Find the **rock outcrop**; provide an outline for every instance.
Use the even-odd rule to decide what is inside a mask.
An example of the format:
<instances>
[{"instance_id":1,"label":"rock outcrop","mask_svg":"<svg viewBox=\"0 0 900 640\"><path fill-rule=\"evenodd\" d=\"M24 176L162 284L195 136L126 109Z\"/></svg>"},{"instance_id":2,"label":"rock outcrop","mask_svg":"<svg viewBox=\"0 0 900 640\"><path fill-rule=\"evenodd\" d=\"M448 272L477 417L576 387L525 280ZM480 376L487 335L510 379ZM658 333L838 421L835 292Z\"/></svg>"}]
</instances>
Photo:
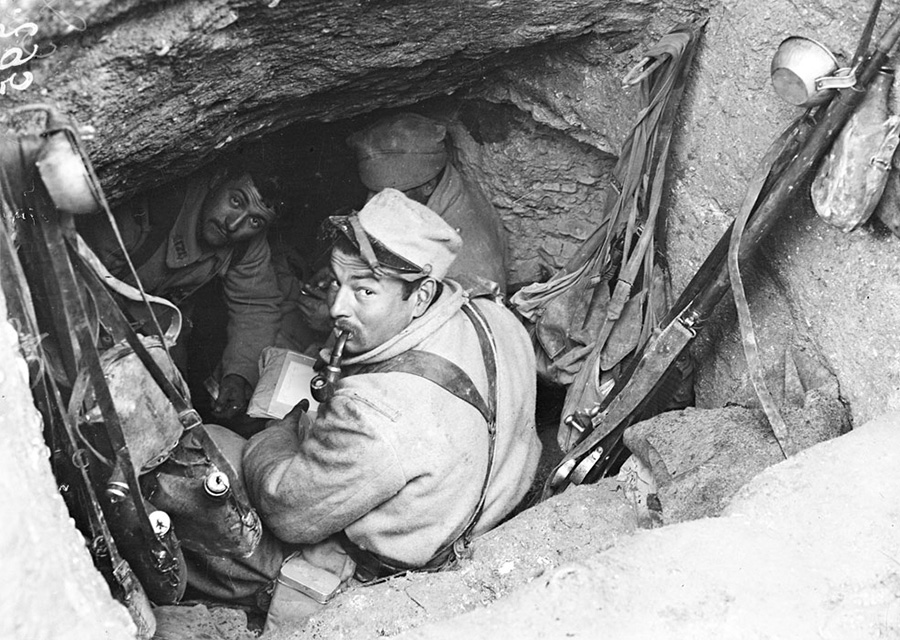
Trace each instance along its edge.
<instances>
[{"instance_id":1,"label":"rock outcrop","mask_svg":"<svg viewBox=\"0 0 900 640\"><path fill-rule=\"evenodd\" d=\"M195 168L243 140L258 139L292 123L342 120L383 107L406 105L482 83L506 69L587 36L599 37L610 48L632 48L650 23L671 3L603 0L571 0L551 3L534 0L387 2L376 0L337 0L333 2L280 2L276 0L183 0L176 2L59 1L51 5L33 0L19 3L17 18L37 22L39 56L31 65L36 80L29 90L11 98L55 102L98 131L91 153L113 197L171 179Z\"/></svg>"}]
</instances>

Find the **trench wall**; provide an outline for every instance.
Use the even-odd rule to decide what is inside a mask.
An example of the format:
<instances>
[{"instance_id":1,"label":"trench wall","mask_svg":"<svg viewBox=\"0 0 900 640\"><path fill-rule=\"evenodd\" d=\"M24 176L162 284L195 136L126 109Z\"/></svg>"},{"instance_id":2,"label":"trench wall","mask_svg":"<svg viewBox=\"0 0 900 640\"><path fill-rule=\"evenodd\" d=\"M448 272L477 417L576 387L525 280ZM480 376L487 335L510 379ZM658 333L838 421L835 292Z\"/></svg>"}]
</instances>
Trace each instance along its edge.
<instances>
[{"instance_id":1,"label":"trench wall","mask_svg":"<svg viewBox=\"0 0 900 640\"><path fill-rule=\"evenodd\" d=\"M875 220L848 234L819 219L809 199L809 182L804 182L743 273L769 386L776 399L784 396L787 378L798 376L806 389L816 387L826 379L836 382L856 424L900 407L900 286L900 239ZM838 0L790 1L723 0L706 4L709 17L678 117L664 203L668 240L667 253L676 295L683 289L736 216L754 172L770 144L804 111L780 99L771 87L770 64L779 43L791 34L814 38L833 51L841 65L849 64L867 19L870 3L845 3ZM654 41L675 24L669 13L653 24L644 42L618 50L601 41L590 40L502 72L502 81L480 87L485 100L516 105L538 122L605 153L616 154L637 110L634 92L622 88L618 82ZM749 379L731 296L726 296L697 340L694 351L698 367L696 382L698 407L718 407L727 403L758 404ZM878 21L873 42L883 33L893 15L891 7L885 7ZM525 230L534 216L514 209L509 212L518 218L509 227ZM519 257L529 261L528 273L540 270L543 254ZM900 96L895 83L889 106L894 114L900 113ZM566 209L565 197L544 192L544 196ZM500 195L494 202L502 209L509 201Z\"/></svg>"},{"instance_id":2,"label":"trench wall","mask_svg":"<svg viewBox=\"0 0 900 640\"><path fill-rule=\"evenodd\" d=\"M16 330L6 319L7 310L5 298L0 291L0 362L4 363L0 373L0 431L5 435L0 451L0 513L4 514L0 532L0 637L19 640L115 640L135 637L135 628L126 610L113 599L104 580L94 568L82 538L71 519L50 470L48 447L44 444L41 418L33 403L29 387L27 366L20 354Z\"/></svg>"}]
</instances>

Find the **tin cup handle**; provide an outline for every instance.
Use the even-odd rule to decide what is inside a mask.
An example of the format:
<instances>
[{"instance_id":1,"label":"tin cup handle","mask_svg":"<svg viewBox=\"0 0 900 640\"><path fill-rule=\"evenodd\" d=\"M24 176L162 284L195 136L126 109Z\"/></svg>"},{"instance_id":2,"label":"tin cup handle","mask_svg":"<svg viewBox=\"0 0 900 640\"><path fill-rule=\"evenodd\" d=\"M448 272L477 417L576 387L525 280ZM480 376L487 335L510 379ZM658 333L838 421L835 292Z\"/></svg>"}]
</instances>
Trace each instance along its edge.
<instances>
[{"instance_id":1,"label":"tin cup handle","mask_svg":"<svg viewBox=\"0 0 900 640\"><path fill-rule=\"evenodd\" d=\"M821 77L815 80L815 90L818 91L830 89L840 89L852 87L856 82L856 68L850 68L846 67L837 70L831 75Z\"/></svg>"}]
</instances>

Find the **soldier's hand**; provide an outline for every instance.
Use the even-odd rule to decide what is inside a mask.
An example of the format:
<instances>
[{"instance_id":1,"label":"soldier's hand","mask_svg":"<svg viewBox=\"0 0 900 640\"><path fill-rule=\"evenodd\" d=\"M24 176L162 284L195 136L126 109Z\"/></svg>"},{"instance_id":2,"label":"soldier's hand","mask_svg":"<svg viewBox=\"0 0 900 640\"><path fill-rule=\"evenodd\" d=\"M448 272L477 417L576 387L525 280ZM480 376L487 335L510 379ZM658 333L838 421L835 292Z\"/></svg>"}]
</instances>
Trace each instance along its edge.
<instances>
[{"instance_id":1,"label":"soldier's hand","mask_svg":"<svg viewBox=\"0 0 900 640\"><path fill-rule=\"evenodd\" d=\"M298 302L298 307L303 317L307 324L312 330L323 333L330 331L333 323L327 303L323 300L306 296L302 296Z\"/></svg>"},{"instance_id":2,"label":"soldier's hand","mask_svg":"<svg viewBox=\"0 0 900 640\"><path fill-rule=\"evenodd\" d=\"M317 331L324 332L330 331L332 322L327 301L327 293L331 280L330 269L322 268L301 288L301 296L298 302L298 306L307 322L308 326Z\"/></svg>"},{"instance_id":3,"label":"soldier's hand","mask_svg":"<svg viewBox=\"0 0 900 640\"><path fill-rule=\"evenodd\" d=\"M245 412L252 394L252 387L244 378L235 374L230 374L223 377L219 386L219 394L213 407L214 416L221 419L230 419Z\"/></svg>"},{"instance_id":4,"label":"soldier's hand","mask_svg":"<svg viewBox=\"0 0 900 640\"><path fill-rule=\"evenodd\" d=\"M300 429L300 437L302 437L303 430L309 426L310 422L308 414L310 403L308 399L304 398L293 407L283 418L269 420L266 424L266 428L279 427L283 428L288 427L293 430Z\"/></svg>"},{"instance_id":5,"label":"soldier's hand","mask_svg":"<svg viewBox=\"0 0 900 640\"><path fill-rule=\"evenodd\" d=\"M310 402L307 398L303 398L297 403L285 417L298 417L304 413L309 411Z\"/></svg>"}]
</instances>

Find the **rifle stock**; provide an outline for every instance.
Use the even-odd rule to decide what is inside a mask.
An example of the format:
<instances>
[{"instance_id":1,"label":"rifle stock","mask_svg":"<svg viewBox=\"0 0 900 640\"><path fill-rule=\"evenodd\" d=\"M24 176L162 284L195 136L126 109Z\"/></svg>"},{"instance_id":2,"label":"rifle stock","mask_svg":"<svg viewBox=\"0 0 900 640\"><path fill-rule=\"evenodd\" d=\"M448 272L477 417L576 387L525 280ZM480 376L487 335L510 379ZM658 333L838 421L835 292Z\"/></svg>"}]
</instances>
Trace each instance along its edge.
<instances>
[{"instance_id":1,"label":"rifle stock","mask_svg":"<svg viewBox=\"0 0 900 640\"><path fill-rule=\"evenodd\" d=\"M694 338L694 327L701 327L731 287L726 260L733 222L722 236L662 322L664 329L638 354L610 393L601 412L592 418L593 430L575 447L567 453L551 473L543 489L542 500L562 491L571 484L578 484L606 475L617 458L616 453L625 429L637 420L647 418L641 414L660 391L663 378ZM739 251L739 260L742 264L750 257L775 225L805 179L819 163L865 95L868 86L900 38L900 15L897 15L878 42L874 51L861 63L854 86L839 91L838 96L816 112L817 120L813 126L799 129L795 145L788 147L774 165L780 169L776 178L767 182L768 189L760 198L746 227Z\"/></svg>"},{"instance_id":2,"label":"rifle stock","mask_svg":"<svg viewBox=\"0 0 900 640\"><path fill-rule=\"evenodd\" d=\"M627 382L618 393L611 392L611 400L603 411L591 418L593 429L587 437L567 454L564 459L553 471L544 488L542 499L559 492L571 483L579 484L598 475L593 469L611 465L614 461L615 446L626 428L632 424L654 398L667 374L695 336L693 315L683 314L673 319L655 338L648 342L639 357L635 358L635 366Z\"/></svg>"}]
</instances>

